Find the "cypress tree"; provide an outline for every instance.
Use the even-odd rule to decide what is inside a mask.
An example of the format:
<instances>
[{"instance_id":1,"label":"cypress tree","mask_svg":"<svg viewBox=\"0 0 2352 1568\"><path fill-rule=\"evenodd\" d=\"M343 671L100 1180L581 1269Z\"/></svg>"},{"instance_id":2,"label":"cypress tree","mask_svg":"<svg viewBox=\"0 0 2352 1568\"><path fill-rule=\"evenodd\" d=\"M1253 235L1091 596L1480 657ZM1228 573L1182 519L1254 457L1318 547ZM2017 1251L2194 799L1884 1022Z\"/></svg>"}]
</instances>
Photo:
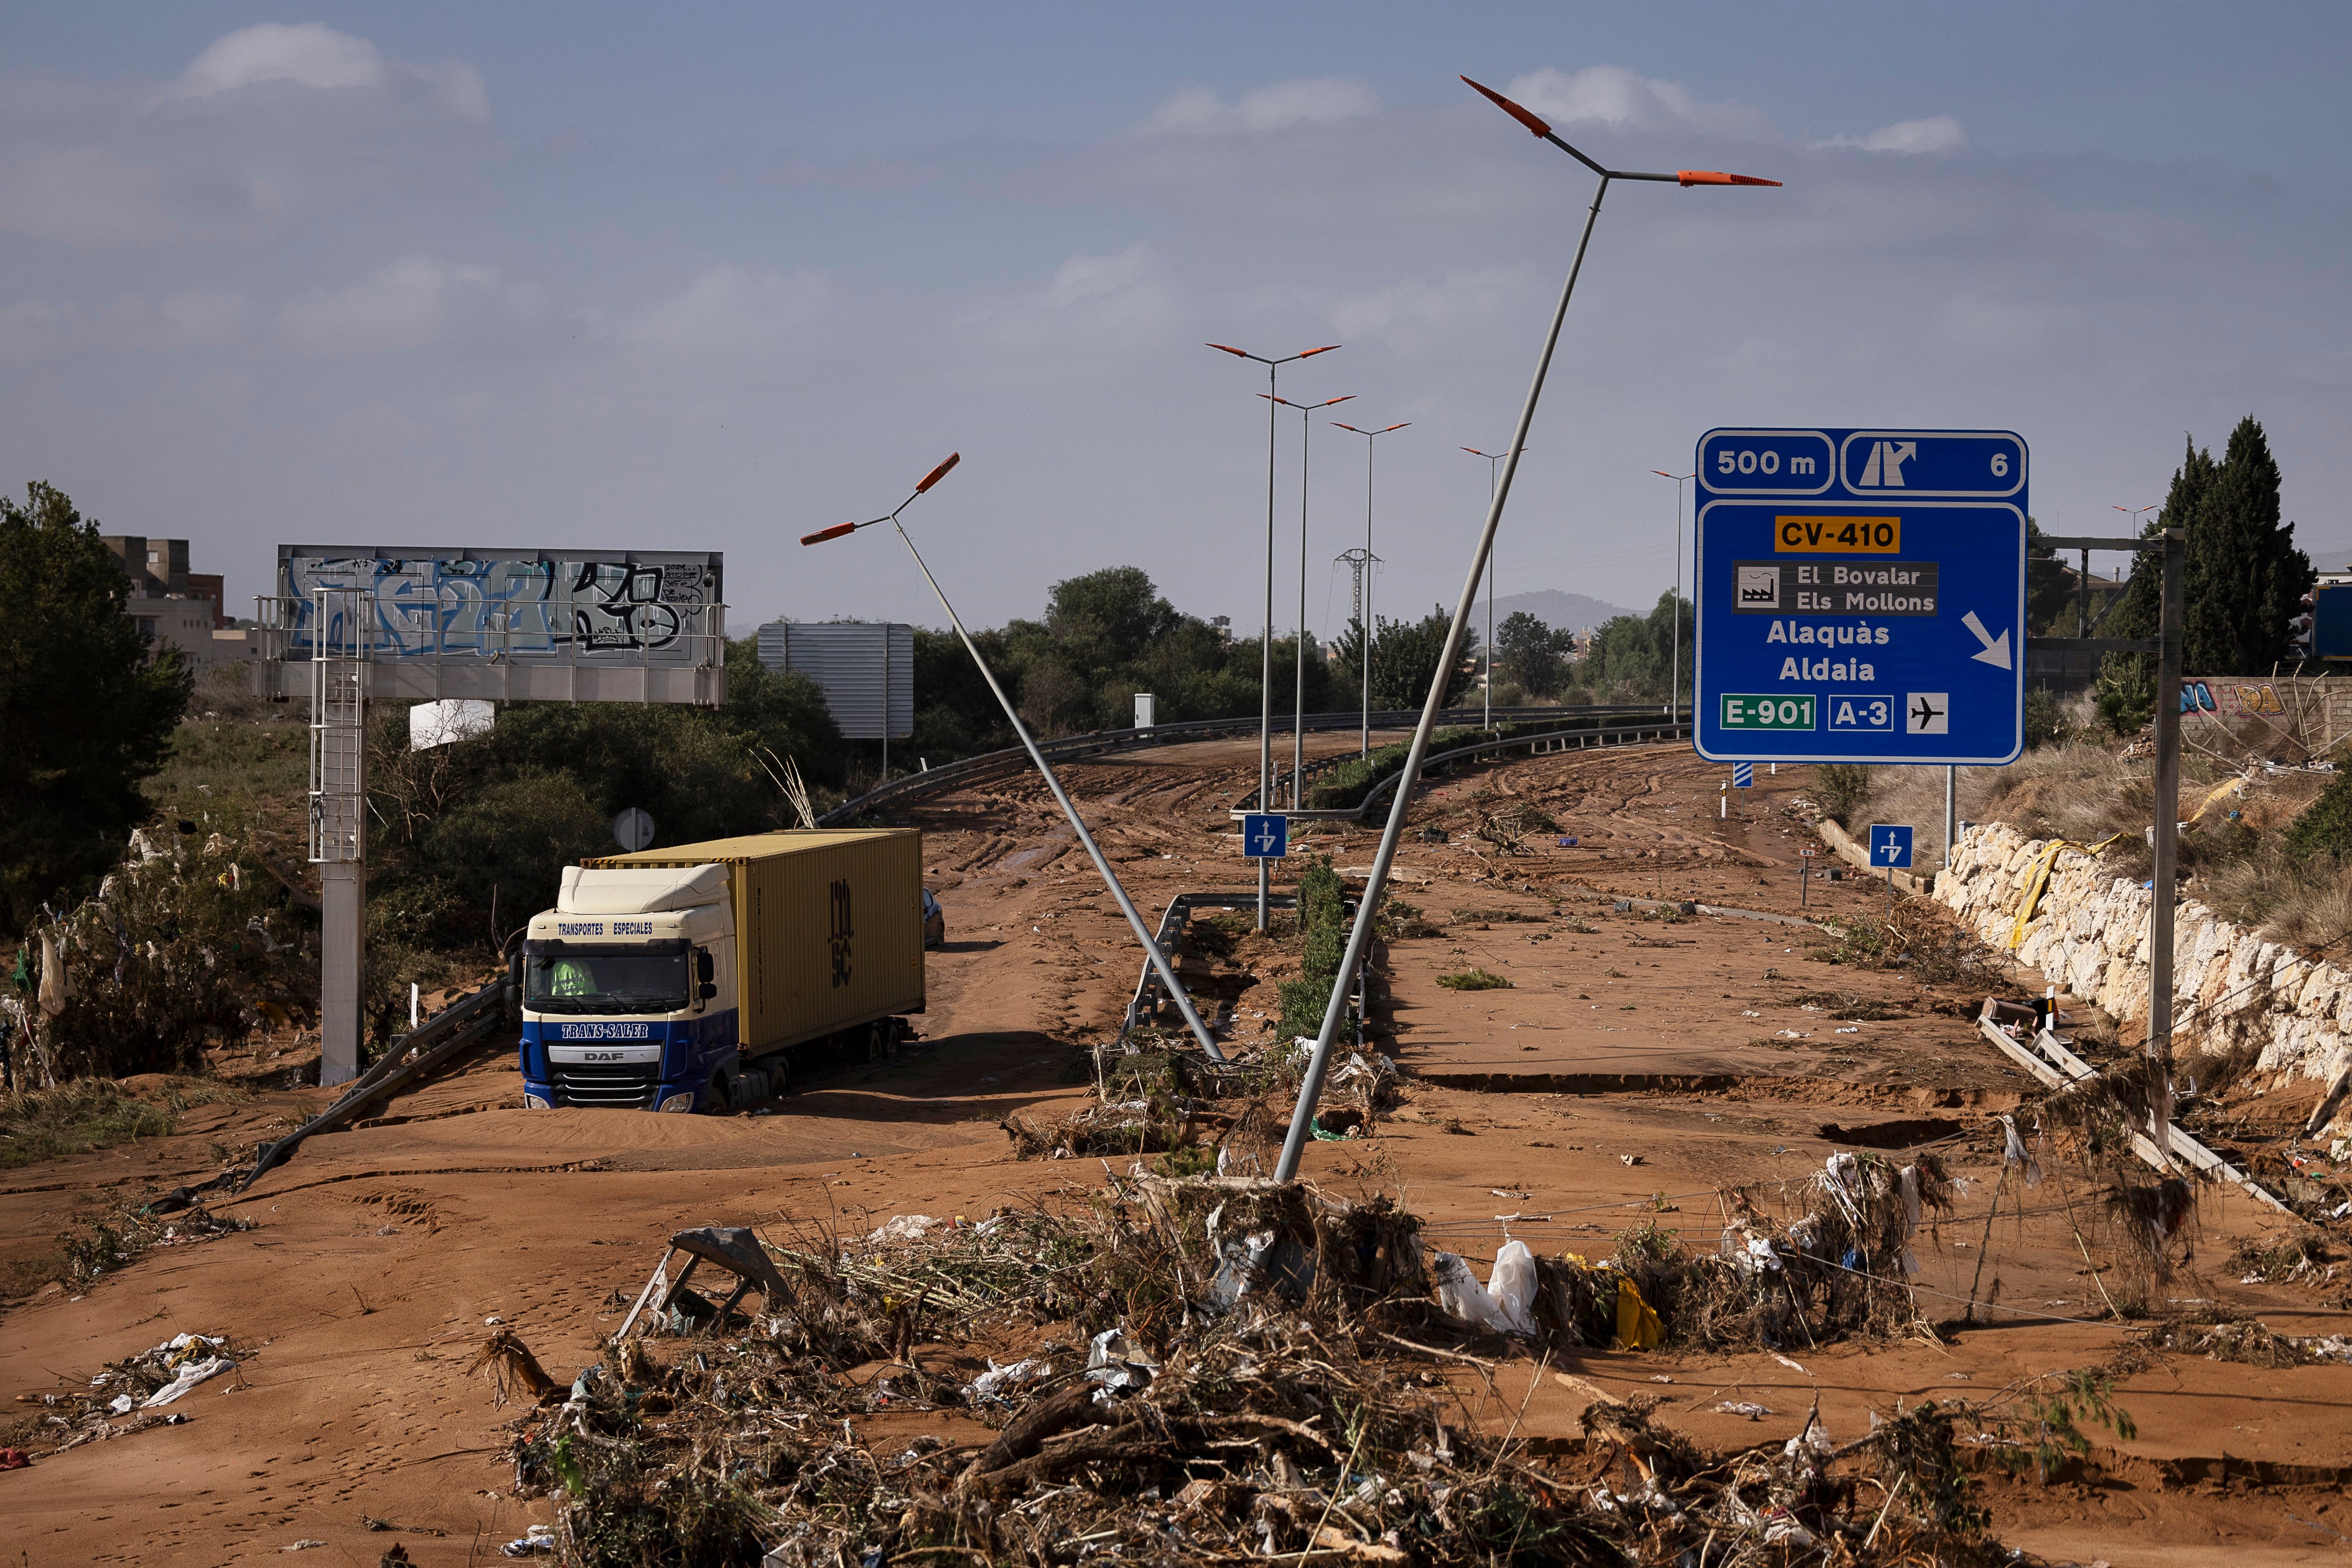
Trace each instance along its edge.
<instances>
[{"instance_id":1,"label":"cypress tree","mask_svg":"<svg viewBox=\"0 0 2352 1568\"><path fill-rule=\"evenodd\" d=\"M2294 524L2281 522L2280 474L2260 424L2249 415L2233 430L2218 468L2206 457L2207 476L2189 517L2186 569L2187 609L2184 668L2189 674L2262 675L2291 654L2289 623L2315 578L2308 559L2293 542Z\"/></svg>"}]
</instances>

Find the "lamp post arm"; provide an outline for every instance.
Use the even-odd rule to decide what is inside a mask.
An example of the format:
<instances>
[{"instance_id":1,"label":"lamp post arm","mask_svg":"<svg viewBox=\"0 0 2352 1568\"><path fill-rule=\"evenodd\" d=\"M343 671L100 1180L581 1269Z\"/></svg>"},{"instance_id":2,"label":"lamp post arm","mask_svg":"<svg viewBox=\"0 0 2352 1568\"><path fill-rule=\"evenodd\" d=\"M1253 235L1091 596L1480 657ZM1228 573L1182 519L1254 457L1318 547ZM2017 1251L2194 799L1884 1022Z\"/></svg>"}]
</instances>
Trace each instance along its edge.
<instances>
[{"instance_id":1,"label":"lamp post arm","mask_svg":"<svg viewBox=\"0 0 2352 1568\"><path fill-rule=\"evenodd\" d=\"M1211 1059L1222 1063L1225 1059L1200 1016L1171 963L1137 910L1042 752L921 555L894 514L892 522L1001 706L1145 951L1151 964L1192 1033Z\"/></svg>"}]
</instances>

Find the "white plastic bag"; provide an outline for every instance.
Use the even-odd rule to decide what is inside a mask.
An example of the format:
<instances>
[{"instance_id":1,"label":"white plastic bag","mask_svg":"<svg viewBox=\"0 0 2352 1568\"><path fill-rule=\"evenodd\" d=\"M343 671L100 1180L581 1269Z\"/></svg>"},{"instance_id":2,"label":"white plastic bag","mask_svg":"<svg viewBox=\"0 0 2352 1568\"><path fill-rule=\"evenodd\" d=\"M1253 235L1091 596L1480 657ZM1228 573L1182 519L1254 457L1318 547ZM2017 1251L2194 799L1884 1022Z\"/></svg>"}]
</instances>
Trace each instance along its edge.
<instances>
[{"instance_id":1,"label":"white plastic bag","mask_svg":"<svg viewBox=\"0 0 2352 1568\"><path fill-rule=\"evenodd\" d=\"M1454 1254L1440 1251L1432 1256L1432 1272L1439 1304L1449 1314L1466 1322L1501 1333L1531 1333L1533 1326L1526 1313L1526 1298L1518 1300L1516 1320L1485 1286L1479 1284L1465 1260ZM1511 1243L1505 1251L1516 1247L1526 1260L1529 1298L1532 1293L1533 1258L1522 1243ZM1508 1282L1499 1254L1494 1274L1498 1282Z\"/></svg>"},{"instance_id":2,"label":"white plastic bag","mask_svg":"<svg viewBox=\"0 0 2352 1568\"><path fill-rule=\"evenodd\" d=\"M1507 1331L1531 1337L1536 1331L1530 1310L1537 1287L1536 1259L1529 1247L1522 1241L1511 1240L1499 1249L1487 1283L1487 1294L1507 1322Z\"/></svg>"}]
</instances>

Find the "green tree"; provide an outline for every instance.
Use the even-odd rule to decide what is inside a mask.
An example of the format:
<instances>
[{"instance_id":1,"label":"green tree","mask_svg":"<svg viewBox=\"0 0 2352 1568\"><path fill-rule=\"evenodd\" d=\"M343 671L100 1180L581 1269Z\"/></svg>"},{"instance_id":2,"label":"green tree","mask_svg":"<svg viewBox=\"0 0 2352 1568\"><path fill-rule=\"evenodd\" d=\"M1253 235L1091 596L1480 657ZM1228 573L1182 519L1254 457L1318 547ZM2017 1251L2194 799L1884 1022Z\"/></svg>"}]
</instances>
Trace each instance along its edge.
<instances>
[{"instance_id":1,"label":"green tree","mask_svg":"<svg viewBox=\"0 0 2352 1568\"><path fill-rule=\"evenodd\" d=\"M1677 596L1670 591L1662 594L1647 616L1615 616L1595 630L1589 651L1576 671L1580 683L1591 689L1596 700L1621 701L1666 700L1675 665L1676 624L1679 620L1681 692L1685 702L1690 698L1696 620L1688 600L1681 601L1677 616Z\"/></svg>"},{"instance_id":2,"label":"green tree","mask_svg":"<svg viewBox=\"0 0 2352 1568\"><path fill-rule=\"evenodd\" d=\"M2233 431L2220 464L2189 439L2161 510L2141 536L2177 527L2184 532L2184 674L2261 675L2291 654L2289 624L2315 577L2307 558L2293 542L2293 524L2280 522L2280 474L2259 423L2249 415ZM2131 732L2146 723L2153 708L2157 660L2152 655L2121 654L2105 658L2095 697L2103 721L2118 732ZM2160 629L2161 555L2144 551L2100 634L2122 637L2153 637Z\"/></svg>"},{"instance_id":3,"label":"green tree","mask_svg":"<svg viewBox=\"0 0 2352 1568\"><path fill-rule=\"evenodd\" d=\"M1530 612L1518 611L1507 616L1496 634L1496 650L1500 667L1498 680L1507 677L1532 697L1556 698L1569 682L1574 647L1572 632L1554 629Z\"/></svg>"},{"instance_id":4,"label":"green tree","mask_svg":"<svg viewBox=\"0 0 2352 1568\"><path fill-rule=\"evenodd\" d=\"M2231 431L2224 456L2189 515L2185 565L2186 608L2184 669L2197 675L2267 675L2277 662L2292 657L2289 624L2315 577L2307 557L2293 542L2294 523L2281 521L2280 472L2260 424L2250 414Z\"/></svg>"},{"instance_id":5,"label":"green tree","mask_svg":"<svg viewBox=\"0 0 2352 1568\"><path fill-rule=\"evenodd\" d=\"M23 930L39 907L78 879L100 875L118 859L125 836L152 809L139 786L161 767L193 688L193 675L176 648L156 648L124 612L130 584L92 521L85 521L61 489L35 481L23 505L0 496L0 595L10 609L0 629L0 903L13 926Z\"/></svg>"},{"instance_id":6,"label":"green tree","mask_svg":"<svg viewBox=\"0 0 2352 1568\"><path fill-rule=\"evenodd\" d=\"M1375 710L1420 710L1425 702L1453 619L1442 607L1433 605L1432 613L1418 622L1393 621L1379 616L1371 659L1370 705ZM1361 624L1353 620L1335 642L1338 684L1347 692L1360 691L1363 636ZM1454 706L1472 683L1478 637L1475 628L1465 626L1455 665L1447 680L1442 706Z\"/></svg>"}]
</instances>

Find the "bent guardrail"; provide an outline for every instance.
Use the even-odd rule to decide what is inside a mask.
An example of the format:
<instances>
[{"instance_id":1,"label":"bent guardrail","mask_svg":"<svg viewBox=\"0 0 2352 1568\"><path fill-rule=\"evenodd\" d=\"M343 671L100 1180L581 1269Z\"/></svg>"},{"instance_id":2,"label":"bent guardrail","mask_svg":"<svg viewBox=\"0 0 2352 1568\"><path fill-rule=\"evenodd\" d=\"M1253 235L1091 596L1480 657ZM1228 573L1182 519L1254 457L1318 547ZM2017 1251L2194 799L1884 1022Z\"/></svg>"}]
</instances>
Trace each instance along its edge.
<instances>
[{"instance_id":1,"label":"bent guardrail","mask_svg":"<svg viewBox=\"0 0 2352 1568\"><path fill-rule=\"evenodd\" d=\"M1031 765L1025 750L1011 746L886 782L817 816L818 826L841 826L881 809L954 789L1007 771L1019 771ZM1039 742L1039 749L1054 762L1105 753L1192 742L1255 732L1262 721L1240 717L1164 723L1149 728L1096 731ZM1507 721L1545 720L1563 716L1614 716L1650 710L1648 705L1591 705L1574 708L1535 707L1495 709L1494 715ZM1366 721L1359 711L1306 715L1302 727L1313 732L1357 728ZM1409 728L1420 717L1417 710L1377 710L1369 716L1372 729ZM1447 709L1440 720L1453 726L1479 721L1486 710L1474 708ZM1286 732L1293 726L1286 718L1277 728Z\"/></svg>"}]
</instances>

